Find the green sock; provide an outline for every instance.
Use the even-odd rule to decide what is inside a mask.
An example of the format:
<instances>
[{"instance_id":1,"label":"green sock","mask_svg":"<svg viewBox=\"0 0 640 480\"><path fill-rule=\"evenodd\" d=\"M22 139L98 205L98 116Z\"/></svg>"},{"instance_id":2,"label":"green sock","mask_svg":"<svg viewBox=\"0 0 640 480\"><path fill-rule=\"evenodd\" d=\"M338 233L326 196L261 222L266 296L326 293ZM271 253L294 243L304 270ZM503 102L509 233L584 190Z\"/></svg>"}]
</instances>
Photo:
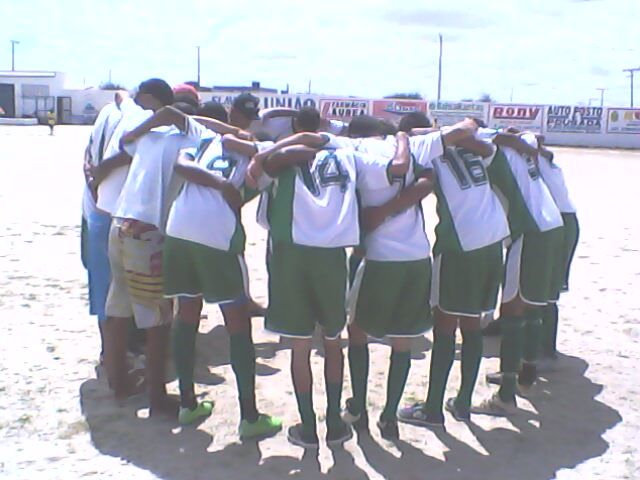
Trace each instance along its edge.
<instances>
[{"instance_id":1,"label":"green sock","mask_svg":"<svg viewBox=\"0 0 640 480\"><path fill-rule=\"evenodd\" d=\"M327 425L333 427L341 424L341 418L340 414L341 410L341 405L342 383L332 383L327 381L325 384L327 397L327 404L326 417Z\"/></svg>"},{"instance_id":2,"label":"green sock","mask_svg":"<svg viewBox=\"0 0 640 480\"><path fill-rule=\"evenodd\" d=\"M248 333L230 334L230 362L236 378L241 412L241 418L252 422L256 420L258 415L255 398L255 351L253 343Z\"/></svg>"},{"instance_id":3,"label":"green sock","mask_svg":"<svg viewBox=\"0 0 640 480\"><path fill-rule=\"evenodd\" d=\"M390 362L387 381L387 400L381 416L382 420L395 420L399 404L403 394L408 376L411 360L409 351L392 351L390 358Z\"/></svg>"},{"instance_id":4,"label":"green sock","mask_svg":"<svg viewBox=\"0 0 640 480\"><path fill-rule=\"evenodd\" d=\"M556 347L558 327L558 308L557 303L550 303L543 308L543 351L546 356L555 356L556 352Z\"/></svg>"},{"instance_id":5,"label":"green sock","mask_svg":"<svg viewBox=\"0 0 640 480\"><path fill-rule=\"evenodd\" d=\"M463 339L461 361L461 385L455 403L456 407L461 411L468 411L471 405L471 401L477 378L483 350L483 340L481 330L466 331L462 330Z\"/></svg>"},{"instance_id":6,"label":"green sock","mask_svg":"<svg viewBox=\"0 0 640 480\"><path fill-rule=\"evenodd\" d=\"M308 392L301 393L296 390L295 394L299 412L303 426L307 433L315 432L316 426L316 419L313 406L312 393Z\"/></svg>"},{"instance_id":7,"label":"green sock","mask_svg":"<svg viewBox=\"0 0 640 480\"><path fill-rule=\"evenodd\" d=\"M172 341L173 356L176 372L178 377L181 400L181 406L187 408L194 408L197 404L195 397L194 388L195 347L198 328L198 324L194 324L182 321L178 318L175 322L173 330Z\"/></svg>"},{"instance_id":8,"label":"green sock","mask_svg":"<svg viewBox=\"0 0 640 480\"><path fill-rule=\"evenodd\" d=\"M350 287L353 284L357 270L362 261L362 256L353 253L349 256L348 263L349 283Z\"/></svg>"},{"instance_id":9,"label":"green sock","mask_svg":"<svg viewBox=\"0 0 640 480\"><path fill-rule=\"evenodd\" d=\"M362 345L349 345L348 352L348 358L353 396L353 407L358 410L350 413L354 414L358 414L366 411L366 400L369 364L369 355L368 344Z\"/></svg>"},{"instance_id":10,"label":"green sock","mask_svg":"<svg viewBox=\"0 0 640 480\"><path fill-rule=\"evenodd\" d=\"M516 376L519 369L522 357L523 345L524 340L523 333L524 322L522 317L510 316L503 316L502 331L502 337L500 351L500 369L503 374L501 385L499 391L500 398L504 401L514 401L516 392Z\"/></svg>"},{"instance_id":11,"label":"green sock","mask_svg":"<svg viewBox=\"0 0 640 480\"><path fill-rule=\"evenodd\" d=\"M524 331L525 339L523 355L524 360L530 363L534 363L539 359L541 347L542 333L542 326L541 313L540 309L536 308L527 312L525 316L525 326Z\"/></svg>"},{"instance_id":12,"label":"green sock","mask_svg":"<svg viewBox=\"0 0 640 480\"><path fill-rule=\"evenodd\" d=\"M442 409L448 376L454 360L455 352L455 335L438 334L436 330L434 333L434 342L432 352L430 368L429 384L426 405L427 412L437 415L442 415Z\"/></svg>"}]
</instances>

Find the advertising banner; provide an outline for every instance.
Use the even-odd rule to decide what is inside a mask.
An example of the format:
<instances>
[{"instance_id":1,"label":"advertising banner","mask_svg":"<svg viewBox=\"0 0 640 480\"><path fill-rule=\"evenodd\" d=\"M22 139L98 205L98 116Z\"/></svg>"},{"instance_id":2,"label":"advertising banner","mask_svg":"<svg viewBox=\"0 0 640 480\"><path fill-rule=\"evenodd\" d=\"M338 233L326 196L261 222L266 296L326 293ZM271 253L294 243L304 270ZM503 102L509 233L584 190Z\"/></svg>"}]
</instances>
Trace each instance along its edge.
<instances>
[{"instance_id":1,"label":"advertising banner","mask_svg":"<svg viewBox=\"0 0 640 480\"><path fill-rule=\"evenodd\" d=\"M521 130L527 130L537 132L541 132L542 128L544 106L536 105L495 104L490 106L489 126L493 128L504 128L513 126Z\"/></svg>"},{"instance_id":2,"label":"advertising banner","mask_svg":"<svg viewBox=\"0 0 640 480\"><path fill-rule=\"evenodd\" d=\"M260 99L260 109L275 108L288 108L299 109L306 106L318 108L318 104L319 96L310 94L282 94L255 92L248 92ZM221 103L229 107L235 98L240 93L232 92L219 92L214 91L210 92L199 92L203 101L213 100Z\"/></svg>"},{"instance_id":3,"label":"advertising banner","mask_svg":"<svg viewBox=\"0 0 640 480\"><path fill-rule=\"evenodd\" d=\"M553 133L602 133L602 119L603 107L552 105L547 107L546 132Z\"/></svg>"},{"instance_id":4,"label":"advertising banner","mask_svg":"<svg viewBox=\"0 0 640 480\"><path fill-rule=\"evenodd\" d=\"M429 103L429 111L432 118L441 126L449 126L459 122L467 117L479 118L487 123L488 118L488 110L489 104L481 102L452 102L442 101L437 104L433 101Z\"/></svg>"},{"instance_id":5,"label":"advertising banner","mask_svg":"<svg viewBox=\"0 0 640 480\"><path fill-rule=\"evenodd\" d=\"M418 112L428 113L428 105L426 101L405 99L401 100L397 99L383 99L381 100L373 100L372 103L371 115L377 118L389 120L395 123L399 121L402 116L409 113Z\"/></svg>"},{"instance_id":6,"label":"advertising banner","mask_svg":"<svg viewBox=\"0 0 640 480\"><path fill-rule=\"evenodd\" d=\"M359 115L370 114L370 100L366 99L340 98L322 98L320 101L320 111L321 117L329 119L349 121L351 119Z\"/></svg>"},{"instance_id":7,"label":"advertising banner","mask_svg":"<svg viewBox=\"0 0 640 480\"><path fill-rule=\"evenodd\" d=\"M628 134L633 133L637 134L640 133L640 109L624 108L609 108L607 111L607 124L606 133L624 133Z\"/></svg>"}]
</instances>

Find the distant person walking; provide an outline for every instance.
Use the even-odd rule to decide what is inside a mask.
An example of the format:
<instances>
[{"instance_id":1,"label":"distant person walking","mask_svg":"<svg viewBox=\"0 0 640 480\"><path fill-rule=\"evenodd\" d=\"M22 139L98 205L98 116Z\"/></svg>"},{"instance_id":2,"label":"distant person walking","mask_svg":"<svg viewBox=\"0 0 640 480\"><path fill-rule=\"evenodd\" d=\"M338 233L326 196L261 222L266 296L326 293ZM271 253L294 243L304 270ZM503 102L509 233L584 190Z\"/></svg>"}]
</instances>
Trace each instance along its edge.
<instances>
[{"instance_id":1,"label":"distant person walking","mask_svg":"<svg viewBox=\"0 0 640 480\"><path fill-rule=\"evenodd\" d=\"M47 116L47 121L50 131L50 136L55 134L54 133L54 128L56 124L56 116L53 109L52 109L48 111Z\"/></svg>"}]
</instances>

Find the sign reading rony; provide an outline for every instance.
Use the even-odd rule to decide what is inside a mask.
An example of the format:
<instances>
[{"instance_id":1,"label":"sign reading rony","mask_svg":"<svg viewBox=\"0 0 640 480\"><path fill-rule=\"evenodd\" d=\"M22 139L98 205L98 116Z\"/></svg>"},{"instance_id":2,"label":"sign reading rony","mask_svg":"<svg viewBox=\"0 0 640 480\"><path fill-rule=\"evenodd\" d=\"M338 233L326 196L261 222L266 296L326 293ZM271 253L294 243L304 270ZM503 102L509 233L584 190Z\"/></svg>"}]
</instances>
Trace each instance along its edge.
<instances>
[{"instance_id":1,"label":"sign reading rony","mask_svg":"<svg viewBox=\"0 0 640 480\"><path fill-rule=\"evenodd\" d=\"M541 132L542 128L543 106L535 105L517 105L497 104L491 106L489 121L489 126L493 128L504 128L512 126L521 130L525 130L537 132Z\"/></svg>"}]
</instances>

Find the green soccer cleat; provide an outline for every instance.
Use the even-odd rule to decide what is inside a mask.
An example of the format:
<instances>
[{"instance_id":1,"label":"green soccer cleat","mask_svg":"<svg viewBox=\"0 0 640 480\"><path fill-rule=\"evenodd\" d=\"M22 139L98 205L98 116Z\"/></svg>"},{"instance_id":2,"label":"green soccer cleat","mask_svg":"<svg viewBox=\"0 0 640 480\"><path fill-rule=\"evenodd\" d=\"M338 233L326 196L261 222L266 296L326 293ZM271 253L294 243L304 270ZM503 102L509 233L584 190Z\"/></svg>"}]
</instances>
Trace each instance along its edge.
<instances>
[{"instance_id":1,"label":"green soccer cleat","mask_svg":"<svg viewBox=\"0 0 640 480\"><path fill-rule=\"evenodd\" d=\"M184 408L180 408L178 419L180 425L187 425L193 423L199 419L207 417L211 415L213 409L214 403L210 401L203 401L198 404L194 409Z\"/></svg>"},{"instance_id":2,"label":"green soccer cleat","mask_svg":"<svg viewBox=\"0 0 640 480\"><path fill-rule=\"evenodd\" d=\"M282 421L281 419L264 414L260 414L255 422L250 422L245 419L242 420L239 427L239 435L241 439L245 439L259 437L265 437L273 435L280 431L282 428Z\"/></svg>"}]
</instances>

